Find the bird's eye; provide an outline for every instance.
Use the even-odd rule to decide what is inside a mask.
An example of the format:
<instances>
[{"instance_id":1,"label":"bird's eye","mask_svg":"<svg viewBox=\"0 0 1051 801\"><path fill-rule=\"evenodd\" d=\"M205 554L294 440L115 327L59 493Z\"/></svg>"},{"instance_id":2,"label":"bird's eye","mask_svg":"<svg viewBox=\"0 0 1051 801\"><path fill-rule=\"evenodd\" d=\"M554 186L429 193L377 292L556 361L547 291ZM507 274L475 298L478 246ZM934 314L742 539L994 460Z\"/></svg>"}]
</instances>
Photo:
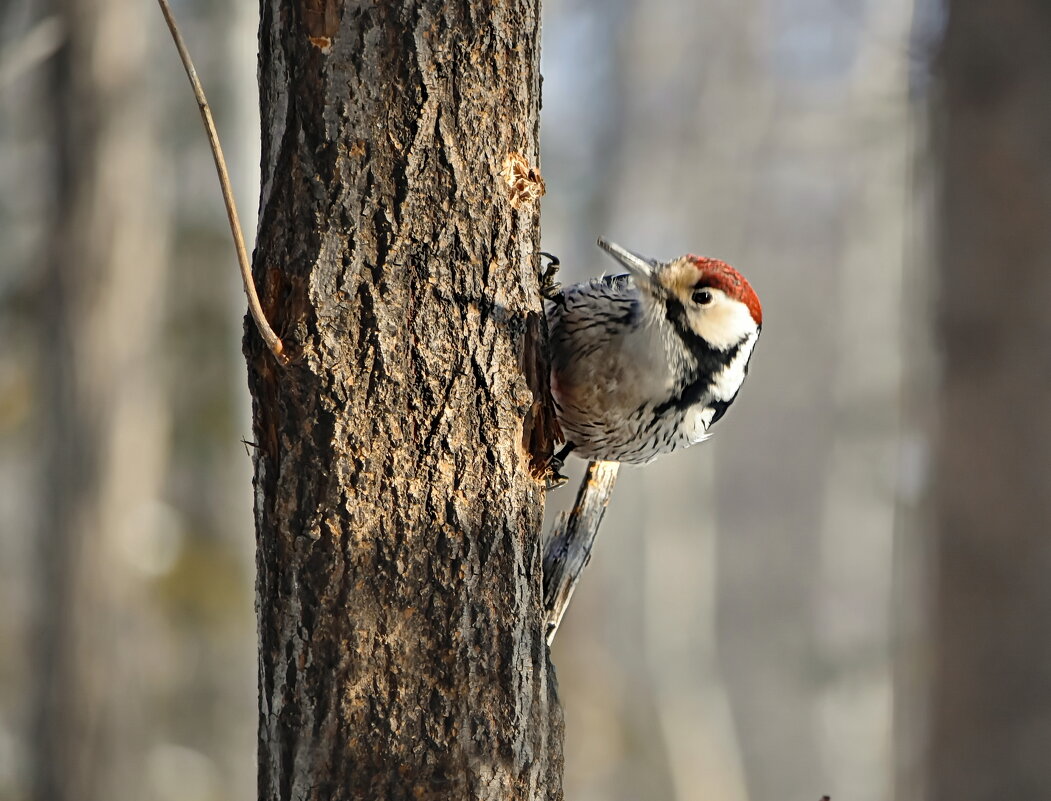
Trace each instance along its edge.
<instances>
[{"instance_id":1,"label":"bird's eye","mask_svg":"<svg viewBox=\"0 0 1051 801\"><path fill-rule=\"evenodd\" d=\"M700 305L708 305L713 301L714 297L712 293L709 289L698 289L693 292L692 297L692 301Z\"/></svg>"}]
</instances>

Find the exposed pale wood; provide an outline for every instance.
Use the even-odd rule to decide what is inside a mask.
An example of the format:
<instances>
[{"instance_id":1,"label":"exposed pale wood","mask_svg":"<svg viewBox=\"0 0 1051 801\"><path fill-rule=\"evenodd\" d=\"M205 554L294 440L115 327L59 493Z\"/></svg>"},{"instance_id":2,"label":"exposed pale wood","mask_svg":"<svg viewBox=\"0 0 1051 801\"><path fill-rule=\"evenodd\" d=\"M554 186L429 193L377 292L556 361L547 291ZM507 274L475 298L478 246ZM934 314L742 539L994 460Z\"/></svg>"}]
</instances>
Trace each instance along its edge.
<instances>
[{"instance_id":1,"label":"exposed pale wood","mask_svg":"<svg viewBox=\"0 0 1051 801\"><path fill-rule=\"evenodd\" d=\"M569 512L561 514L553 528L545 550L543 570L544 578L544 601L547 643L552 642L584 569L590 561L592 550L615 484L619 469L618 462L591 461L580 486L574 507Z\"/></svg>"}]
</instances>

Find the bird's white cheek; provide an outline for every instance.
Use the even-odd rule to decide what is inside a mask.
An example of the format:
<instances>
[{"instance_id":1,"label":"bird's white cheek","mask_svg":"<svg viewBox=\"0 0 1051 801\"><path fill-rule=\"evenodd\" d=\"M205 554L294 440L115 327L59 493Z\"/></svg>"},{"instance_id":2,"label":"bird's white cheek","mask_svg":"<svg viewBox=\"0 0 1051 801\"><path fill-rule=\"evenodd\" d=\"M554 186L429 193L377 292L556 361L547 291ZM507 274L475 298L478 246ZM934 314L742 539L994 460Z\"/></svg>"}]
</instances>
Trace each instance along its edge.
<instances>
[{"instance_id":1,"label":"bird's white cheek","mask_svg":"<svg viewBox=\"0 0 1051 801\"><path fill-rule=\"evenodd\" d=\"M730 348L755 329L755 324L747 307L742 303L729 299L700 314L695 323L695 328L700 336L713 346L719 348Z\"/></svg>"}]
</instances>

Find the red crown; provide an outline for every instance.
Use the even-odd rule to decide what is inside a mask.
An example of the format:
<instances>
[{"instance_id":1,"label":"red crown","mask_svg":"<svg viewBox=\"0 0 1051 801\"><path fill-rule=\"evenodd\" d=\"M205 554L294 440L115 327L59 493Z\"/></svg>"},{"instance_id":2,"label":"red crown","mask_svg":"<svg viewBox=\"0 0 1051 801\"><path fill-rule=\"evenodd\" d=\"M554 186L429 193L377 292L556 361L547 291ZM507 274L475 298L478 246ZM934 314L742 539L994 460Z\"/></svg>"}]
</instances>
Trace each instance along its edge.
<instances>
[{"instance_id":1,"label":"red crown","mask_svg":"<svg viewBox=\"0 0 1051 801\"><path fill-rule=\"evenodd\" d=\"M687 258L696 266L702 277L697 285L720 289L728 296L744 304L749 310L757 325L762 326L762 308L758 297L748 281L734 268L725 262L712 258L688 254Z\"/></svg>"}]
</instances>

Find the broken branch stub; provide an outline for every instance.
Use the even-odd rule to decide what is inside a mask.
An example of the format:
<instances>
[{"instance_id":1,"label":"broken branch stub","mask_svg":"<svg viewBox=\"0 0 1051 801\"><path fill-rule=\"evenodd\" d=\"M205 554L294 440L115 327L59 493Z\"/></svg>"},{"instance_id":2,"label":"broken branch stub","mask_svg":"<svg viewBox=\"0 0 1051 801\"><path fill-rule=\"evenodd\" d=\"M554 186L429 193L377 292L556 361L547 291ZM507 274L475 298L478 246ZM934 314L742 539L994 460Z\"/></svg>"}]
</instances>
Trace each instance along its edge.
<instances>
[{"instance_id":1,"label":"broken branch stub","mask_svg":"<svg viewBox=\"0 0 1051 801\"><path fill-rule=\"evenodd\" d=\"M592 550L615 484L619 468L619 462L593 461L589 463L572 511L561 515L554 525L545 550L543 569L545 620L547 643L551 644L584 569L590 561Z\"/></svg>"}]
</instances>

